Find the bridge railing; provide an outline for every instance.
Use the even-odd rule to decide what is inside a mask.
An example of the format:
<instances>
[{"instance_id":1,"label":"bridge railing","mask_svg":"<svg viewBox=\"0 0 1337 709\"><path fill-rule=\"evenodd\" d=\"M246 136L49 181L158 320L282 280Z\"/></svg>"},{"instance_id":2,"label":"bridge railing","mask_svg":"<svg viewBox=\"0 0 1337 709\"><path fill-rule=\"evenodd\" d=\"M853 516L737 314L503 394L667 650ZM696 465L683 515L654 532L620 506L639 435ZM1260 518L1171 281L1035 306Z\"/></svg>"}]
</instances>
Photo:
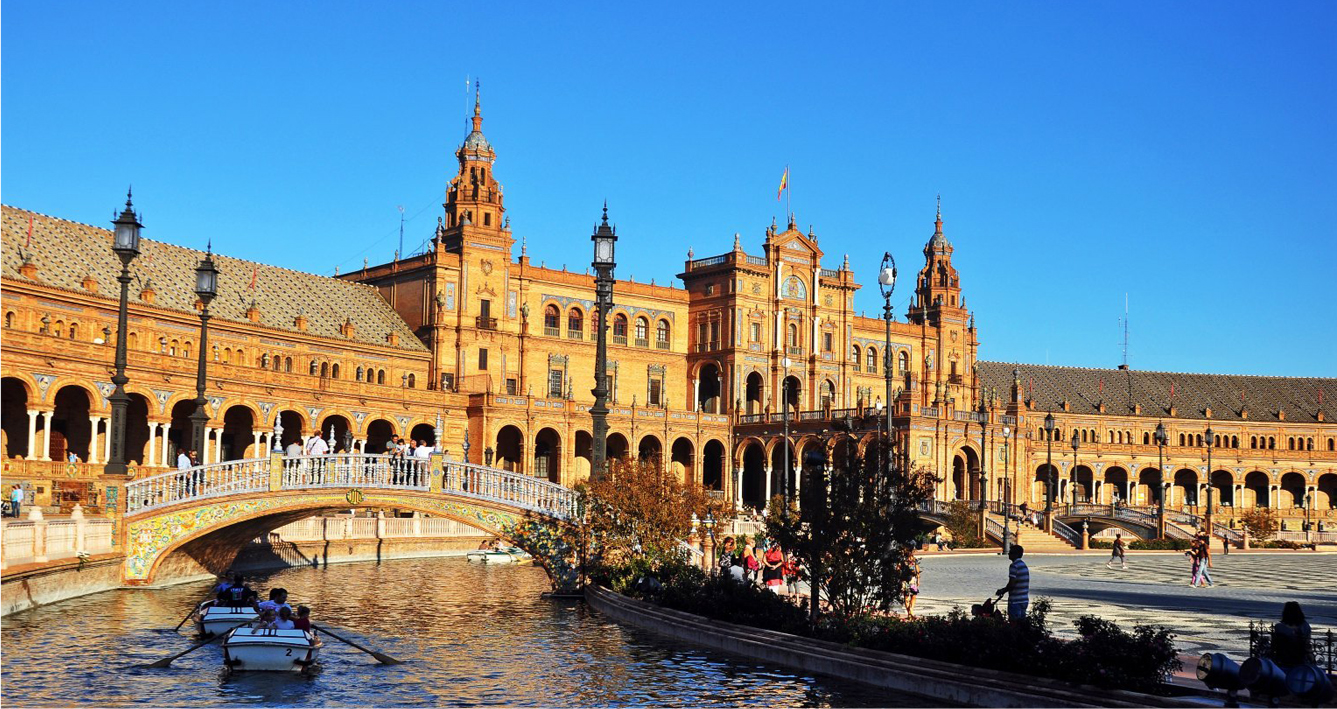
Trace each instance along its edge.
<instances>
[{"instance_id":1,"label":"bridge railing","mask_svg":"<svg viewBox=\"0 0 1337 709\"><path fill-rule=\"evenodd\" d=\"M183 470L174 470L135 480L126 485L126 512L131 514L187 501L250 492L263 492L269 489L269 458L255 458L222 462Z\"/></svg>"},{"instance_id":2,"label":"bridge railing","mask_svg":"<svg viewBox=\"0 0 1337 709\"><path fill-rule=\"evenodd\" d=\"M503 503L523 509L562 519L570 518L575 515L576 496L573 490L549 481L509 471L458 462L447 462L444 466L442 488L443 492Z\"/></svg>"},{"instance_id":3,"label":"bridge railing","mask_svg":"<svg viewBox=\"0 0 1337 709\"><path fill-rule=\"evenodd\" d=\"M283 458L282 489L305 489L335 487L367 487L414 490L428 490L430 485L431 461L427 459L384 455L350 454L288 457Z\"/></svg>"},{"instance_id":4,"label":"bridge railing","mask_svg":"<svg viewBox=\"0 0 1337 709\"><path fill-rule=\"evenodd\" d=\"M1057 519L1052 519L1053 533L1057 535L1077 548L1081 548L1081 534L1071 527Z\"/></svg>"}]
</instances>

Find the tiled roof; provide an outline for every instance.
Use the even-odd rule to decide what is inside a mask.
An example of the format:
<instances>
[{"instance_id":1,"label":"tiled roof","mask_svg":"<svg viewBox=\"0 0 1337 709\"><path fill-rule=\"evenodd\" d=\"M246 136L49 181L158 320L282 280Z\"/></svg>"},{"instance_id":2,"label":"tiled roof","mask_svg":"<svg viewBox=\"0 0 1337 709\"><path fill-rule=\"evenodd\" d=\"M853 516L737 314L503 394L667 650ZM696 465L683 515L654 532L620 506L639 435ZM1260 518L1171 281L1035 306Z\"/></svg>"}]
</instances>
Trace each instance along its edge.
<instances>
[{"instance_id":1,"label":"tiled roof","mask_svg":"<svg viewBox=\"0 0 1337 709\"><path fill-rule=\"evenodd\" d=\"M1011 391L1014 369L1019 369L1023 397L1033 397L1033 411L1061 411L1061 402L1068 401L1070 414L1098 414L1097 405L1103 401L1106 414L1133 415L1133 405L1140 405L1140 417L1168 417L1172 386L1175 418L1206 419L1205 409L1210 409L1212 420L1240 421L1242 409L1247 409L1249 422L1278 422L1278 411L1284 412L1284 421L1291 423L1315 423L1321 407L1326 424L1337 421L1337 379L1198 374L1047 366L980 361L980 377L985 388L995 388L1002 399Z\"/></svg>"},{"instance_id":2,"label":"tiled roof","mask_svg":"<svg viewBox=\"0 0 1337 709\"><path fill-rule=\"evenodd\" d=\"M398 333L398 350L425 351L425 346L374 287L214 254L214 261L219 270L219 294L210 306L210 314L219 319L250 324L245 314L254 300L260 313L259 324L297 333L295 322L300 313L307 321L306 334L344 340L339 327L348 318L354 325L354 341L388 346L388 334ZM117 298L120 261L111 249L112 231L3 205L3 279L25 281L20 272L24 254L31 254L40 284L82 292L85 276L92 274L100 297ZM141 238L140 253L130 267L137 280L131 284L131 299L136 299L145 282L152 282L155 306L195 314L194 272L204 252ZM30 216L32 220L31 247L25 248ZM254 274L255 288L249 287Z\"/></svg>"}]
</instances>

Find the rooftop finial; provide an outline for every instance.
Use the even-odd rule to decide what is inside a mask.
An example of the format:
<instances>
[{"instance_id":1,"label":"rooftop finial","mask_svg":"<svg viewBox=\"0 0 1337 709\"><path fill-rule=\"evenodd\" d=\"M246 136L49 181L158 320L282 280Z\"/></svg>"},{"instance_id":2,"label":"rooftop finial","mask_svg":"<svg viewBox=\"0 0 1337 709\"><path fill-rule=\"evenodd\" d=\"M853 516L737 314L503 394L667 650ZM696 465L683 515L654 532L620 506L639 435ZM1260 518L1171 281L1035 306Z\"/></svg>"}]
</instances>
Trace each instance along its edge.
<instances>
[{"instance_id":1,"label":"rooftop finial","mask_svg":"<svg viewBox=\"0 0 1337 709\"><path fill-rule=\"evenodd\" d=\"M522 236L522 248L521 257L527 257L527 236Z\"/></svg>"},{"instance_id":2,"label":"rooftop finial","mask_svg":"<svg viewBox=\"0 0 1337 709\"><path fill-rule=\"evenodd\" d=\"M607 212L608 210L607 205L607 201L605 198L603 206L602 225L607 226L608 224L608 216Z\"/></svg>"},{"instance_id":3,"label":"rooftop finial","mask_svg":"<svg viewBox=\"0 0 1337 709\"><path fill-rule=\"evenodd\" d=\"M941 215L941 196L939 192L937 199L937 206L935 220L935 235L942 235L942 225L943 223Z\"/></svg>"},{"instance_id":4,"label":"rooftop finial","mask_svg":"<svg viewBox=\"0 0 1337 709\"><path fill-rule=\"evenodd\" d=\"M127 197L126 208L132 208L132 185L129 185L127 191Z\"/></svg>"},{"instance_id":5,"label":"rooftop finial","mask_svg":"<svg viewBox=\"0 0 1337 709\"><path fill-rule=\"evenodd\" d=\"M733 246L734 250L741 250L740 236L740 232L735 232L734 237L734 241Z\"/></svg>"},{"instance_id":6,"label":"rooftop finial","mask_svg":"<svg viewBox=\"0 0 1337 709\"><path fill-rule=\"evenodd\" d=\"M481 116L481 80L475 80L476 97L474 115L477 116Z\"/></svg>"},{"instance_id":7,"label":"rooftop finial","mask_svg":"<svg viewBox=\"0 0 1337 709\"><path fill-rule=\"evenodd\" d=\"M941 196L940 192L937 196L936 218L940 220L941 218Z\"/></svg>"},{"instance_id":8,"label":"rooftop finial","mask_svg":"<svg viewBox=\"0 0 1337 709\"><path fill-rule=\"evenodd\" d=\"M211 255L211 238L207 241L206 252L207 255Z\"/></svg>"}]
</instances>

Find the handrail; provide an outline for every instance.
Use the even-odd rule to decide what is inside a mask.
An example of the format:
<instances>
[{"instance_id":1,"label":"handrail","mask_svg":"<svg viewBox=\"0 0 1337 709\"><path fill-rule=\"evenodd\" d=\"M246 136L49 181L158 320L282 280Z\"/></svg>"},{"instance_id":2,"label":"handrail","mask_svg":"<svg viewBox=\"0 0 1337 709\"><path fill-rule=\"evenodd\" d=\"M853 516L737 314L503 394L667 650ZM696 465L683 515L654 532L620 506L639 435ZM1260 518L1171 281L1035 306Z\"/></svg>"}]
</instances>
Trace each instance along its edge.
<instances>
[{"instance_id":1,"label":"handrail","mask_svg":"<svg viewBox=\"0 0 1337 709\"><path fill-rule=\"evenodd\" d=\"M401 458L383 454L352 454L282 457L279 490L299 490L354 487L428 492L432 486L432 460L420 458ZM237 494L271 492L270 458L253 458L165 472L133 481L126 486L127 514L136 514L181 503ZM448 461L443 464L440 493L494 502L560 519L575 516L575 491L559 484L515 472L479 465Z\"/></svg>"},{"instance_id":2,"label":"handrail","mask_svg":"<svg viewBox=\"0 0 1337 709\"><path fill-rule=\"evenodd\" d=\"M1052 519L1052 525L1054 533L1074 546L1080 548L1081 544L1081 535L1077 532L1073 528L1057 519Z\"/></svg>"}]
</instances>

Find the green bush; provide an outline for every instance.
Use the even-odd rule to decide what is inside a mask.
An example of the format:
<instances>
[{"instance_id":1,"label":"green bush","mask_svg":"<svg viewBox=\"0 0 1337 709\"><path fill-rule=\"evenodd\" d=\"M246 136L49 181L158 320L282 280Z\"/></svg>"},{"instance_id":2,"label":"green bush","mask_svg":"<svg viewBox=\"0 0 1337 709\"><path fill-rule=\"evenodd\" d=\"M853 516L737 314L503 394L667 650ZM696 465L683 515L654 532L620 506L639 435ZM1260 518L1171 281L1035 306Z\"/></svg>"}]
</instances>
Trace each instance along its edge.
<instances>
[{"instance_id":1,"label":"green bush","mask_svg":"<svg viewBox=\"0 0 1337 709\"><path fill-rule=\"evenodd\" d=\"M1258 543L1251 544L1255 548L1295 550L1309 548L1306 544L1288 540L1271 540Z\"/></svg>"},{"instance_id":2,"label":"green bush","mask_svg":"<svg viewBox=\"0 0 1337 709\"><path fill-rule=\"evenodd\" d=\"M1094 549L1113 549L1113 542L1107 540L1091 538L1093 539L1089 539L1089 548Z\"/></svg>"},{"instance_id":3,"label":"green bush","mask_svg":"<svg viewBox=\"0 0 1337 709\"><path fill-rule=\"evenodd\" d=\"M1160 538L1151 540L1133 540L1129 545L1129 550L1189 550L1193 540L1166 538Z\"/></svg>"}]
</instances>

